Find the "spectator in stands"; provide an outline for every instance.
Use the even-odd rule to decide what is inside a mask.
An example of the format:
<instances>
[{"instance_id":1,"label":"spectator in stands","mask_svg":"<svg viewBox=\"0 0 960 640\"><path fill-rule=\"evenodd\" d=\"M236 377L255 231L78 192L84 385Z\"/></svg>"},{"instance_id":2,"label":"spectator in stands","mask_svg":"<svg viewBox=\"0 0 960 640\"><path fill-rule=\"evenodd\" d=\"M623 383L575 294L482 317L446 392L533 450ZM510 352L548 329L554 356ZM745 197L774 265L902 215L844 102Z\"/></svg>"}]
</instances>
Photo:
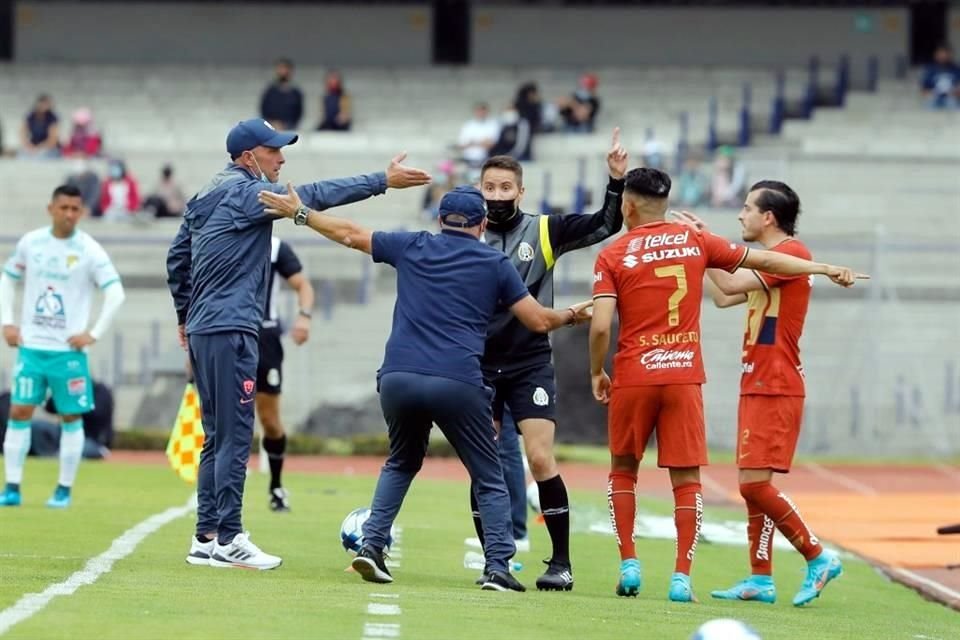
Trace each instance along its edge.
<instances>
[{"instance_id":1,"label":"spectator in stands","mask_svg":"<svg viewBox=\"0 0 960 640\"><path fill-rule=\"evenodd\" d=\"M689 208L696 207L706 202L710 186L709 181L702 170L700 158L694 155L689 155L684 162L683 168L674 182L674 197L677 204L682 207Z\"/></svg>"},{"instance_id":2,"label":"spectator in stands","mask_svg":"<svg viewBox=\"0 0 960 640\"><path fill-rule=\"evenodd\" d=\"M732 148L728 146L722 146L715 157L710 187L710 197L711 205L715 207L741 207L745 194L746 180L745 169L742 163L736 159Z\"/></svg>"},{"instance_id":3,"label":"spectator in stands","mask_svg":"<svg viewBox=\"0 0 960 640\"><path fill-rule=\"evenodd\" d=\"M47 95L41 94L36 100L32 109L25 118L21 128L21 141L20 154L23 157L44 158L59 157L60 150L58 118L53 110L52 99Z\"/></svg>"},{"instance_id":4,"label":"spectator in stands","mask_svg":"<svg viewBox=\"0 0 960 640\"><path fill-rule=\"evenodd\" d=\"M497 141L489 151L489 156L506 155L520 161L528 161L532 159L532 137L533 127L526 119L522 117L516 108L511 105L504 110L500 118L500 133Z\"/></svg>"},{"instance_id":5,"label":"spectator in stands","mask_svg":"<svg viewBox=\"0 0 960 640\"><path fill-rule=\"evenodd\" d=\"M567 131L580 132L594 132L595 120L600 108L600 101L597 95L598 79L595 74L588 73L582 75L579 80L578 87L569 97L560 99L557 103Z\"/></svg>"},{"instance_id":6,"label":"spectator in stands","mask_svg":"<svg viewBox=\"0 0 960 640\"><path fill-rule=\"evenodd\" d=\"M489 151L499 139L500 125L498 121L490 116L488 103L480 102L475 105L473 118L464 123L461 129L457 146L465 162L472 167L480 167L489 156Z\"/></svg>"},{"instance_id":7,"label":"spectator in stands","mask_svg":"<svg viewBox=\"0 0 960 640\"><path fill-rule=\"evenodd\" d=\"M545 131L543 125L543 104L538 87L534 82L528 82L521 85L518 89L514 102L514 106L520 117L528 123L530 129L530 133L533 134ZM492 152L490 155L499 155Z\"/></svg>"},{"instance_id":8,"label":"spectator in stands","mask_svg":"<svg viewBox=\"0 0 960 640\"><path fill-rule=\"evenodd\" d=\"M294 68L292 61L288 59L280 59L275 64L275 80L266 87L262 95L260 107L261 117L272 124L277 130L288 130L297 128L303 114L303 95L300 89L292 83Z\"/></svg>"},{"instance_id":9,"label":"spectator in stands","mask_svg":"<svg viewBox=\"0 0 960 640\"><path fill-rule=\"evenodd\" d=\"M72 172L66 177L65 184L76 187L80 192L86 214L96 217L103 215L100 206L101 180L86 157L81 156L73 161Z\"/></svg>"},{"instance_id":10,"label":"spectator in stands","mask_svg":"<svg viewBox=\"0 0 960 640\"><path fill-rule=\"evenodd\" d=\"M322 99L323 116L316 130L349 131L352 124L352 111L351 98L344 88L342 76L338 71L328 71L325 81L325 93Z\"/></svg>"},{"instance_id":11,"label":"spectator in stands","mask_svg":"<svg viewBox=\"0 0 960 640\"><path fill-rule=\"evenodd\" d=\"M446 159L437 164L437 173L425 193L423 208L423 214L426 219L435 221L439 215L439 203L443 195L457 186L459 179L454 160ZM479 179L479 171L476 178Z\"/></svg>"},{"instance_id":12,"label":"spectator in stands","mask_svg":"<svg viewBox=\"0 0 960 640\"><path fill-rule=\"evenodd\" d=\"M158 218L169 217L181 217L184 213L186 202L185 194L181 186L173 177L173 167L169 163L162 168L160 181L152 193L144 202L144 208L153 212L154 217Z\"/></svg>"},{"instance_id":13,"label":"spectator in stands","mask_svg":"<svg viewBox=\"0 0 960 640\"><path fill-rule=\"evenodd\" d=\"M643 166L647 168L652 168L660 170L665 170L665 157L664 146L655 136L653 128L648 127L645 132L645 139L642 150L642 158Z\"/></svg>"},{"instance_id":14,"label":"spectator in stands","mask_svg":"<svg viewBox=\"0 0 960 640\"><path fill-rule=\"evenodd\" d=\"M73 129L70 138L63 150L63 155L70 156L96 157L101 155L102 147L102 136L93 122L93 116L91 110L87 108L81 108L74 112L72 119Z\"/></svg>"},{"instance_id":15,"label":"spectator in stands","mask_svg":"<svg viewBox=\"0 0 960 640\"><path fill-rule=\"evenodd\" d=\"M132 218L133 214L139 211L141 206L138 183L128 171L124 163L118 160L112 160L108 167L108 175L101 188L100 208L105 219L118 220L126 220Z\"/></svg>"},{"instance_id":16,"label":"spectator in stands","mask_svg":"<svg viewBox=\"0 0 960 640\"><path fill-rule=\"evenodd\" d=\"M936 49L933 62L925 68L921 81L922 91L927 101L927 105L933 109L955 109L960 107L960 67L953 60L951 48L947 44L943 44Z\"/></svg>"}]
</instances>

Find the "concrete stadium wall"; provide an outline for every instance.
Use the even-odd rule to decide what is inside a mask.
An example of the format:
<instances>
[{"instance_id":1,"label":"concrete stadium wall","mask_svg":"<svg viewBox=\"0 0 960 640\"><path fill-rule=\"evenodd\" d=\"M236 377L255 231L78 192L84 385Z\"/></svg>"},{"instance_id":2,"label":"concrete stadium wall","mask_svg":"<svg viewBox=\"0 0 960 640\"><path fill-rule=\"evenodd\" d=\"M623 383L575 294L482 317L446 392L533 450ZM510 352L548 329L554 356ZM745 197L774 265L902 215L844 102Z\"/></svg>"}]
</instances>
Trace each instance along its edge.
<instances>
[{"instance_id":1,"label":"concrete stadium wall","mask_svg":"<svg viewBox=\"0 0 960 640\"><path fill-rule=\"evenodd\" d=\"M849 54L854 63L866 60L871 55L879 55L883 72L891 73L896 56L908 53L909 23L906 9L732 9L728 8L638 9L598 9L594 8L540 9L496 6L477 8L473 11L472 61L476 64L533 64L578 66L608 64L675 65L802 66L813 53L832 66L841 54Z\"/></svg>"},{"instance_id":2,"label":"concrete stadium wall","mask_svg":"<svg viewBox=\"0 0 960 640\"><path fill-rule=\"evenodd\" d=\"M271 6L267 4L99 3L18 2L16 7L14 59L20 62L90 62L235 64L268 63L283 55L302 63L330 65L421 65L429 63L431 55L431 13L427 4L397 7L333 5L321 6Z\"/></svg>"},{"instance_id":3,"label":"concrete stadium wall","mask_svg":"<svg viewBox=\"0 0 960 640\"><path fill-rule=\"evenodd\" d=\"M320 6L277 6L250 4L69 3L24 1L16 4L14 58L21 62L71 61L84 62L132 62L263 63L285 54L305 64L346 65L406 65L430 63L432 16L428 4L397 7L336 5ZM802 65L814 53L831 66L845 52L857 63L879 54L885 72L892 71L896 56L908 53L908 14L906 9L774 9L684 8L680 9L574 8L533 8L479 5L472 10L471 62L483 65L534 65L585 66L610 64L786 66Z\"/></svg>"}]
</instances>

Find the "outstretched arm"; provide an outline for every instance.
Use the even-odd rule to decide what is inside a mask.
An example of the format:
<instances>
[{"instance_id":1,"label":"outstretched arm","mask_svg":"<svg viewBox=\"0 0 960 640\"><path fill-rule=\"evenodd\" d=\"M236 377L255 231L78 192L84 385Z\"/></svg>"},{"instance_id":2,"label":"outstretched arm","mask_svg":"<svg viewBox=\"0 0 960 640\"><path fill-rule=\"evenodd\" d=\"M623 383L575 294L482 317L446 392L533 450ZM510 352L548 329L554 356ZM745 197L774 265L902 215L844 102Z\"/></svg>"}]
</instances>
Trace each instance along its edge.
<instances>
[{"instance_id":1,"label":"outstretched arm","mask_svg":"<svg viewBox=\"0 0 960 640\"><path fill-rule=\"evenodd\" d=\"M784 275L826 275L836 284L846 287L853 286L858 279L869 279L869 275L859 273L847 267L837 266L824 263L817 263L778 252L759 250L750 250L740 266L759 271Z\"/></svg>"},{"instance_id":2,"label":"outstretched arm","mask_svg":"<svg viewBox=\"0 0 960 640\"><path fill-rule=\"evenodd\" d=\"M548 217L549 237L553 255L557 257L566 252L595 244L619 232L623 223L621 207L624 187L624 177L628 163L628 155L620 143L619 137L620 129L615 127L611 147L607 154L607 160L610 179L606 188L603 207L591 215L569 215Z\"/></svg>"},{"instance_id":3,"label":"outstretched arm","mask_svg":"<svg viewBox=\"0 0 960 640\"><path fill-rule=\"evenodd\" d=\"M327 238L344 246L370 254L372 250L372 231L361 226L350 220L327 215L313 209L308 209L306 225ZM265 213L288 218L293 218L299 209L304 206L297 191L291 183L287 183L287 194L279 194L265 190L260 192L258 201L266 207Z\"/></svg>"},{"instance_id":4,"label":"outstretched arm","mask_svg":"<svg viewBox=\"0 0 960 640\"><path fill-rule=\"evenodd\" d=\"M578 303L562 311L542 306L533 296L529 294L510 306L510 310L530 332L547 333L563 326L570 326L587 321L590 317L589 310L593 303L589 301Z\"/></svg>"},{"instance_id":5,"label":"outstretched arm","mask_svg":"<svg viewBox=\"0 0 960 640\"><path fill-rule=\"evenodd\" d=\"M388 188L401 189L429 184L431 176L423 170L403 165L406 154L402 153L392 159L386 171L344 178L325 180L297 187L297 191L302 201L309 207L315 210L323 210L363 200L373 196L383 194ZM282 192L282 187L275 185L271 188L276 192Z\"/></svg>"}]
</instances>

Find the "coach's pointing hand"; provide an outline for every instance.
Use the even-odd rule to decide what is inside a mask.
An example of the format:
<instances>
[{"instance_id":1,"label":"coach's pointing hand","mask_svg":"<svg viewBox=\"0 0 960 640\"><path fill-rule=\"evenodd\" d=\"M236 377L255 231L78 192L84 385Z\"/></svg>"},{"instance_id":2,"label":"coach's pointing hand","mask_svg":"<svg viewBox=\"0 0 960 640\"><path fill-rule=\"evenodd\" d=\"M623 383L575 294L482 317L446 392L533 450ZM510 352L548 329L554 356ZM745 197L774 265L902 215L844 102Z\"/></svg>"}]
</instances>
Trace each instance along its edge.
<instances>
[{"instance_id":1,"label":"coach's pointing hand","mask_svg":"<svg viewBox=\"0 0 960 640\"><path fill-rule=\"evenodd\" d=\"M842 267L829 265L826 274L835 284L846 287L850 287L854 285L856 280L865 279L870 279L870 275L858 273L847 267Z\"/></svg>"},{"instance_id":2,"label":"coach's pointing hand","mask_svg":"<svg viewBox=\"0 0 960 640\"><path fill-rule=\"evenodd\" d=\"M287 182L287 194L280 194L265 190L260 191L258 198L259 202L265 205L265 213L272 215L277 215L289 218L292 218L300 206L302 206L302 202L292 183L293 182Z\"/></svg>"},{"instance_id":3,"label":"coach's pointing hand","mask_svg":"<svg viewBox=\"0 0 960 640\"><path fill-rule=\"evenodd\" d=\"M592 316L593 301L589 300L569 306L569 310L573 312L573 324L580 324L591 321Z\"/></svg>"},{"instance_id":4,"label":"coach's pointing hand","mask_svg":"<svg viewBox=\"0 0 960 640\"><path fill-rule=\"evenodd\" d=\"M429 184L432 178L427 172L420 169L409 167L402 164L406 157L406 152L403 152L392 159L386 171L386 179L387 187L399 189Z\"/></svg>"}]
</instances>

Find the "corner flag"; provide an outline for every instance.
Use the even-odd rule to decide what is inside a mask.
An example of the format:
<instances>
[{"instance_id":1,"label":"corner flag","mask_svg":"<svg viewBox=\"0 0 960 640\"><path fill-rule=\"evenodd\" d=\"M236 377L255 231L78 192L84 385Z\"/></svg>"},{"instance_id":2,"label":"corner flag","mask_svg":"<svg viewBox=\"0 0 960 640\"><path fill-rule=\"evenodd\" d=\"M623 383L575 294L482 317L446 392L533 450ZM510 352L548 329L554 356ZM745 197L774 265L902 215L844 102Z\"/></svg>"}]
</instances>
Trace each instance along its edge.
<instances>
[{"instance_id":1,"label":"corner flag","mask_svg":"<svg viewBox=\"0 0 960 640\"><path fill-rule=\"evenodd\" d=\"M196 483L201 449L204 441L204 434L202 426L200 406L197 392L193 384L187 383L179 411L166 450L166 454L175 472L185 481L192 484Z\"/></svg>"}]
</instances>

